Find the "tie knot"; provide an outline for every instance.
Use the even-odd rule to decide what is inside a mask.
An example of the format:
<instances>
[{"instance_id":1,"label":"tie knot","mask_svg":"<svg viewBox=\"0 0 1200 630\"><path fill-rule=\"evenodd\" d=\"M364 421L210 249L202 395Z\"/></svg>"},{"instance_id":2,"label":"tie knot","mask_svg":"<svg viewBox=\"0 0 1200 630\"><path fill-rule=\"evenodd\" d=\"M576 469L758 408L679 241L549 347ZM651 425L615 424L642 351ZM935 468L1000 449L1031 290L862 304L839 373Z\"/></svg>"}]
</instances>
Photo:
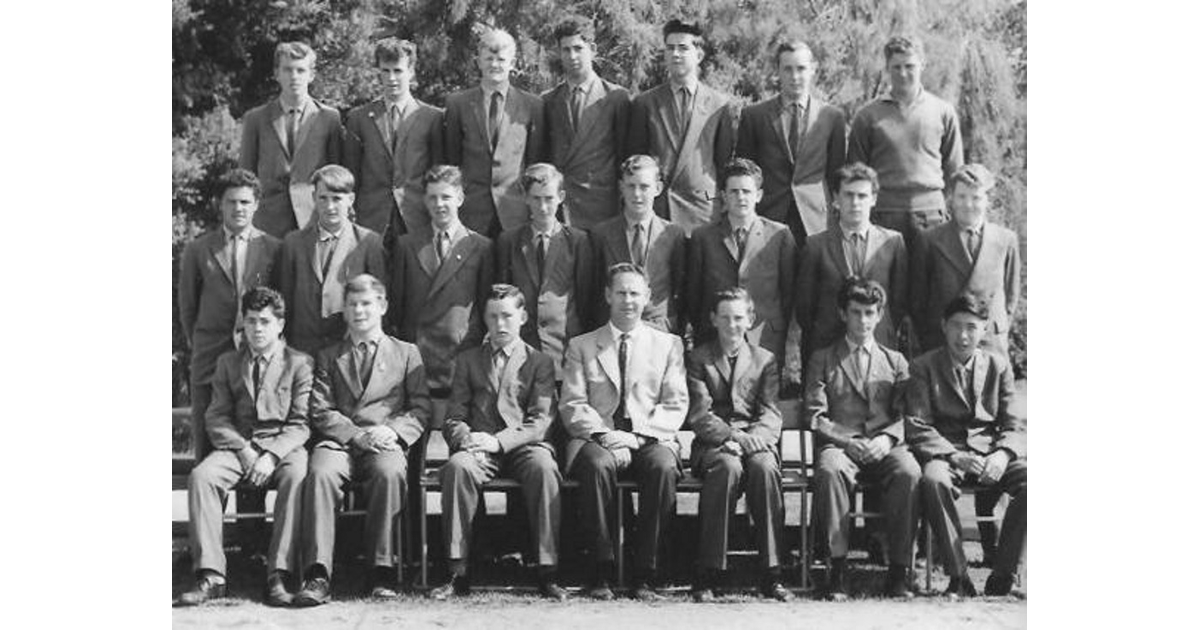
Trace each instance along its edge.
<instances>
[{"instance_id":1,"label":"tie knot","mask_svg":"<svg viewBox=\"0 0 1200 630\"><path fill-rule=\"evenodd\" d=\"M738 239L743 239L746 235L748 231L745 227L740 227L735 230L736 235Z\"/></svg>"},{"instance_id":2,"label":"tie knot","mask_svg":"<svg viewBox=\"0 0 1200 630\"><path fill-rule=\"evenodd\" d=\"M628 333L622 333L619 338L622 343L624 343L628 341L630 334Z\"/></svg>"},{"instance_id":3,"label":"tie knot","mask_svg":"<svg viewBox=\"0 0 1200 630\"><path fill-rule=\"evenodd\" d=\"M363 341L365 342L362 342L358 343L358 347L361 352L365 353L369 350L369 346L368 342Z\"/></svg>"}]
</instances>

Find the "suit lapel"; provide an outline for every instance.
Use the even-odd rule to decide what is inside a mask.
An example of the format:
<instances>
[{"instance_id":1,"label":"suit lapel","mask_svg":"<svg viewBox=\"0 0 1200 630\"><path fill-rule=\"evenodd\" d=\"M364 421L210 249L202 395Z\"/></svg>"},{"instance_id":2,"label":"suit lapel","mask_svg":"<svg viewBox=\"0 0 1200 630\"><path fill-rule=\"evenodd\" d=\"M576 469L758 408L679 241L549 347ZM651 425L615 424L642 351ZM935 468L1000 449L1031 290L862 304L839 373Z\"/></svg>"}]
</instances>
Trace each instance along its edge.
<instances>
[{"instance_id":1,"label":"suit lapel","mask_svg":"<svg viewBox=\"0 0 1200 630\"><path fill-rule=\"evenodd\" d=\"M940 359L942 376L943 380L947 381L950 388L965 407L970 410L971 406L955 374L955 367L953 358L948 350L944 346L941 350L941 355Z\"/></svg>"},{"instance_id":2,"label":"suit lapel","mask_svg":"<svg viewBox=\"0 0 1200 630\"><path fill-rule=\"evenodd\" d=\"M874 259L882 244L883 240L883 233L879 228L872 224L868 228L866 232L867 239L862 270L863 276L867 276L869 271L873 265Z\"/></svg>"},{"instance_id":3,"label":"suit lapel","mask_svg":"<svg viewBox=\"0 0 1200 630\"><path fill-rule=\"evenodd\" d=\"M738 260L738 254L736 242L734 235L734 231L727 218L721 222L721 240L734 263L736 264Z\"/></svg>"},{"instance_id":4,"label":"suit lapel","mask_svg":"<svg viewBox=\"0 0 1200 630\"><path fill-rule=\"evenodd\" d=\"M821 102L809 95L804 114L805 118L801 123L800 128L800 135L796 155L792 155L793 173L793 178L801 167L801 156L804 152L806 139L807 139L816 119L814 112L818 110Z\"/></svg>"},{"instance_id":5,"label":"suit lapel","mask_svg":"<svg viewBox=\"0 0 1200 630\"><path fill-rule=\"evenodd\" d=\"M435 276L431 285L429 293L431 296L443 287L455 274L477 247L475 240L464 234L458 241L452 244L446 258L442 263Z\"/></svg>"},{"instance_id":6,"label":"suit lapel","mask_svg":"<svg viewBox=\"0 0 1200 630\"><path fill-rule=\"evenodd\" d=\"M344 272L345 268L344 262L350 253L354 249L358 242L358 234L353 225L348 225L343 228L344 231L342 235L337 241L328 268L328 275L322 278L322 283L323 287L327 287L331 281L335 281L339 271Z\"/></svg>"},{"instance_id":7,"label":"suit lapel","mask_svg":"<svg viewBox=\"0 0 1200 630\"><path fill-rule=\"evenodd\" d=\"M414 98L410 97L401 111L399 124L395 132L394 144L391 148L394 154L401 153L406 143L408 135L411 131L417 117L417 113L418 105Z\"/></svg>"},{"instance_id":8,"label":"suit lapel","mask_svg":"<svg viewBox=\"0 0 1200 630\"><path fill-rule=\"evenodd\" d=\"M744 253L739 264L739 273L744 273L751 258L750 252L756 252L762 250L765 246L766 240L763 221L760 219L755 219L752 226L749 229L744 247Z\"/></svg>"},{"instance_id":9,"label":"suit lapel","mask_svg":"<svg viewBox=\"0 0 1200 630\"><path fill-rule=\"evenodd\" d=\"M772 104L766 109L770 118L769 122L779 142L780 146L784 147L784 153L789 156L790 163L794 166L797 157L791 154L791 148L787 140L787 131L784 127L782 115L783 102L781 96L777 96L772 100Z\"/></svg>"},{"instance_id":10,"label":"suit lapel","mask_svg":"<svg viewBox=\"0 0 1200 630\"><path fill-rule=\"evenodd\" d=\"M520 406L520 401L514 399L507 393L515 392L516 388L511 388L507 385L519 379L519 372L527 359L527 352L524 343L517 341L512 353L499 378L499 387L497 393L497 406L499 413L509 427L521 422L524 414Z\"/></svg>"},{"instance_id":11,"label":"suit lapel","mask_svg":"<svg viewBox=\"0 0 1200 630\"><path fill-rule=\"evenodd\" d=\"M688 128L684 134L682 143L679 148L679 155L684 156L695 150L700 135L705 125L703 123L715 108L716 95L712 89L702 83L697 83L696 93L691 114L689 118ZM684 160L680 159L675 162L675 172L671 175L670 180L674 180Z\"/></svg>"},{"instance_id":12,"label":"suit lapel","mask_svg":"<svg viewBox=\"0 0 1200 630\"><path fill-rule=\"evenodd\" d=\"M296 134L294 152L298 152L299 147L304 146L305 141L315 123L317 112L317 105L315 101L310 99L307 106L302 110L300 122L298 126L298 130Z\"/></svg>"},{"instance_id":13,"label":"suit lapel","mask_svg":"<svg viewBox=\"0 0 1200 630\"><path fill-rule=\"evenodd\" d=\"M629 248L629 243L626 236L627 221L622 214L621 220L615 221L611 224L611 230L607 240L610 251L612 261L632 261L631 252Z\"/></svg>"},{"instance_id":14,"label":"suit lapel","mask_svg":"<svg viewBox=\"0 0 1200 630\"><path fill-rule=\"evenodd\" d=\"M934 243L943 256L947 258L964 279L968 279L971 274L973 265L968 258L964 246L959 237L956 225L951 222L943 224L944 228L937 229L933 236Z\"/></svg>"},{"instance_id":15,"label":"suit lapel","mask_svg":"<svg viewBox=\"0 0 1200 630\"><path fill-rule=\"evenodd\" d=\"M275 353L260 375L260 384L255 396L256 408L262 417L270 411L264 408L267 403L265 393L271 396L276 396L283 373L283 347L276 349Z\"/></svg>"},{"instance_id":16,"label":"suit lapel","mask_svg":"<svg viewBox=\"0 0 1200 630\"><path fill-rule=\"evenodd\" d=\"M382 397L386 394L386 390L395 386L396 380L390 377L389 371L395 369L399 364L397 347L392 343L388 337L384 336L380 341L374 358L368 382L361 384L362 392L362 397L369 399L377 399Z\"/></svg>"},{"instance_id":17,"label":"suit lapel","mask_svg":"<svg viewBox=\"0 0 1200 630\"><path fill-rule=\"evenodd\" d=\"M272 128L273 128L283 153L291 160L292 155L287 146L286 114L277 99L271 102L270 116Z\"/></svg>"},{"instance_id":18,"label":"suit lapel","mask_svg":"<svg viewBox=\"0 0 1200 630\"><path fill-rule=\"evenodd\" d=\"M661 91L654 96L658 102L654 108L668 134L673 150L679 149L683 132L678 127L674 104L674 94L669 84L663 84Z\"/></svg>"},{"instance_id":19,"label":"suit lapel","mask_svg":"<svg viewBox=\"0 0 1200 630\"><path fill-rule=\"evenodd\" d=\"M379 134L380 139L389 157L393 155L393 148L388 135L387 124L388 114L384 100L377 100L371 104L371 108L369 114Z\"/></svg>"},{"instance_id":20,"label":"suit lapel","mask_svg":"<svg viewBox=\"0 0 1200 630\"><path fill-rule=\"evenodd\" d=\"M988 368L987 359L982 353L977 351L974 358L972 372L972 380L973 400L967 402L973 402L973 411L977 418L985 415L980 410L987 369Z\"/></svg>"},{"instance_id":21,"label":"suit lapel","mask_svg":"<svg viewBox=\"0 0 1200 630\"><path fill-rule=\"evenodd\" d=\"M242 345L239 352L239 356L238 366L241 373L241 378L244 389L251 396L253 400L257 401L257 395L253 381L253 365L251 361L252 353L247 345Z\"/></svg>"},{"instance_id":22,"label":"suit lapel","mask_svg":"<svg viewBox=\"0 0 1200 630\"><path fill-rule=\"evenodd\" d=\"M596 77L593 82L591 88L585 96L580 113L580 118L567 156L568 160L578 152L578 147L585 143L589 133L602 113L602 107L596 104L608 93L608 88L600 78ZM569 106L569 93L567 101Z\"/></svg>"},{"instance_id":23,"label":"suit lapel","mask_svg":"<svg viewBox=\"0 0 1200 630\"><path fill-rule=\"evenodd\" d=\"M848 343L844 340L838 342L838 351L841 355L840 366L849 379L855 391L866 400L867 398L864 386L864 380L859 376L854 363L853 353L850 350Z\"/></svg>"},{"instance_id":24,"label":"suit lapel","mask_svg":"<svg viewBox=\"0 0 1200 630\"><path fill-rule=\"evenodd\" d=\"M719 376L713 384L714 394L723 387L732 387L733 376L730 372L728 363L720 349L719 344L712 346L711 361L711 370Z\"/></svg>"},{"instance_id":25,"label":"suit lapel","mask_svg":"<svg viewBox=\"0 0 1200 630\"><path fill-rule=\"evenodd\" d=\"M323 283L322 261L321 261L317 251L318 237L318 229L315 220L303 229L300 250L303 256L307 256L314 277L319 283Z\"/></svg>"},{"instance_id":26,"label":"suit lapel","mask_svg":"<svg viewBox=\"0 0 1200 630\"><path fill-rule=\"evenodd\" d=\"M976 269L980 268L980 261L993 259L997 257L997 253L1000 249L999 237L997 231L990 228L989 224L985 222L981 229L980 245L978 254L971 263L969 277L974 275Z\"/></svg>"},{"instance_id":27,"label":"suit lapel","mask_svg":"<svg viewBox=\"0 0 1200 630\"><path fill-rule=\"evenodd\" d=\"M754 360L752 349L750 348L749 343L744 341L741 348L738 353L738 357L733 370L732 379L729 380L730 386L730 395L731 401L738 388L733 385L743 381L746 377Z\"/></svg>"},{"instance_id":28,"label":"suit lapel","mask_svg":"<svg viewBox=\"0 0 1200 630\"><path fill-rule=\"evenodd\" d=\"M488 131L486 113L482 100L485 93L481 88L473 88L474 91L469 100L471 107L482 141L482 146L489 147L489 154L493 153L490 143L490 139Z\"/></svg>"},{"instance_id":29,"label":"suit lapel","mask_svg":"<svg viewBox=\"0 0 1200 630\"><path fill-rule=\"evenodd\" d=\"M438 263L434 246L431 238L424 238L425 243L418 247L416 256L419 264L428 277L432 278L436 276L438 269Z\"/></svg>"},{"instance_id":30,"label":"suit lapel","mask_svg":"<svg viewBox=\"0 0 1200 630\"><path fill-rule=\"evenodd\" d=\"M262 254L262 245L263 241L260 237L259 231L251 226L246 230L247 242L245 262L245 268L240 271L245 285L255 284L253 285L261 284L255 276L258 272L260 261Z\"/></svg>"},{"instance_id":31,"label":"suit lapel","mask_svg":"<svg viewBox=\"0 0 1200 630\"><path fill-rule=\"evenodd\" d=\"M851 272L847 264L843 244L843 233L839 225L835 225L827 230L827 248L836 266L843 278L849 277Z\"/></svg>"},{"instance_id":32,"label":"suit lapel","mask_svg":"<svg viewBox=\"0 0 1200 630\"><path fill-rule=\"evenodd\" d=\"M522 227L517 240L519 242L523 260L526 266L529 277L535 280L536 284L540 287L542 280L539 271L536 255L536 246L533 242L533 231L531 226L528 224Z\"/></svg>"},{"instance_id":33,"label":"suit lapel","mask_svg":"<svg viewBox=\"0 0 1200 630\"><path fill-rule=\"evenodd\" d=\"M353 359L353 355L350 342L343 341L339 343L339 351L335 362L342 379L347 385L356 403L363 397L363 385L359 380L357 376L356 371L352 365ZM382 342L379 350L382 350Z\"/></svg>"},{"instance_id":34,"label":"suit lapel","mask_svg":"<svg viewBox=\"0 0 1200 630\"><path fill-rule=\"evenodd\" d=\"M601 367L619 392L621 386L618 349L609 326L605 324L600 330L596 340L597 350L597 359Z\"/></svg>"},{"instance_id":35,"label":"suit lapel","mask_svg":"<svg viewBox=\"0 0 1200 630\"><path fill-rule=\"evenodd\" d=\"M232 285L234 281L232 275L230 255L228 249L224 236L224 229L218 228L213 232L214 236L210 248L211 254L214 258L227 279Z\"/></svg>"}]
</instances>

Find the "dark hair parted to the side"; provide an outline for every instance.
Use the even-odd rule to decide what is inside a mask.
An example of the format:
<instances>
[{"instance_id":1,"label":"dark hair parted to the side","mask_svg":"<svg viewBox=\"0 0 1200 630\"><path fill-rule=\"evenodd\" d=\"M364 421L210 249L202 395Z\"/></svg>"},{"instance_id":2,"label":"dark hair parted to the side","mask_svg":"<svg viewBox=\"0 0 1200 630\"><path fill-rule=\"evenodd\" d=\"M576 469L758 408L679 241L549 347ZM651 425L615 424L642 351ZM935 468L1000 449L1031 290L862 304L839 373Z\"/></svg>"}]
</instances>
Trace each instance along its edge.
<instances>
[{"instance_id":1,"label":"dark hair parted to the side","mask_svg":"<svg viewBox=\"0 0 1200 630\"><path fill-rule=\"evenodd\" d=\"M809 53L810 57L815 57L815 55L809 46L801 40L795 39L789 39L780 42L775 49L774 58L775 67L777 67L783 54L790 52L797 52L804 51Z\"/></svg>"},{"instance_id":2,"label":"dark hair parted to the side","mask_svg":"<svg viewBox=\"0 0 1200 630\"><path fill-rule=\"evenodd\" d=\"M840 192L844 184L860 181L866 181L870 182L873 194L878 194L879 188L878 176L875 170L861 162L854 162L843 166L835 172L835 180L837 183L834 191L835 195Z\"/></svg>"},{"instance_id":3,"label":"dark hair parted to the side","mask_svg":"<svg viewBox=\"0 0 1200 630\"><path fill-rule=\"evenodd\" d=\"M554 26L552 34L554 47L558 47L564 38L575 36L579 36L586 42L590 44L595 44L595 29L592 21L581 16L575 15L565 17Z\"/></svg>"},{"instance_id":4,"label":"dark hair parted to the side","mask_svg":"<svg viewBox=\"0 0 1200 630\"><path fill-rule=\"evenodd\" d=\"M642 278L645 283L647 281L646 274L642 268L630 262L621 262L610 266L607 272L606 288L611 288L617 275L628 273L636 274Z\"/></svg>"},{"instance_id":5,"label":"dark hair parted to the side","mask_svg":"<svg viewBox=\"0 0 1200 630\"><path fill-rule=\"evenodd\" d=\"M432 166L423 177L423 184L426 188L429 184L442 183L450 185L460 189L463 187L461 170L457 166L440 164Z\"/></svg>"},{"instance_id":6,"label":"dark hair parted to the side","mask_svg":"<svg viewBox=\"0 0 1200 630\"><path fill-rule=\"evenodd\" d=\"M922 59L924 58L924 51L921 41L914 37L904 36L893 36L887 42L884 47L885 62L889 60L894 54L912 54Z\"/></svg>"},{"instance_id":7,"label":"dark hair parted to the side","mask_svg":"<svg viewBox=\"0 0 1200 630\"><path fill-rule=\"evenodd\" d=\"M986 321L989 319L989 305L986 301L971 294L963 294L951 300L943 310L942 316L943 320L948 320L958 313L966 313Z\"/></svg>"},{"instance_id":8,"label":"dark hair parted to the side","mask_svg":"<svg viewBox=\"0 0 1200 630\"><path fill-rule=\"evenodd\" d=\"M274 68L278 68L283 59L301 60L306 59L311 59L313 66L316 62L316 53L307 43L298 41L282 42L277 45L274 51Z\"/></svg>"},{"instance_id":9,"label":"dark hair parted to the side","mask_svg":"<svg viewBox=\"0 0 1200 630\"><path fill-rule=\"evenodd\" d=\"M711 309L711 313L716 314L720 305L725 302L734 301L742 301L747 305L749 313L754 314L755 310L754 301L746 290L740 286L721 290L714 292L715 299L712 304Z\"/></svg>"},{"instance_id":10,"label":"dark hair parted to the side","mask_svg":"<svg viewBox=\"0 0 1200 630\"><path fill-rule=\"evenodd\" d=\"M240 168L234 168L221 175L216 182L214 188L214 196L219 200L229 189L240 188L250 188L256 201L261 199L261 188L260 181L254 173L248 170Z\"/></svg>"},{"instance_id":11,"label":"dark hair parted to the side","mask_svg":"<svg viewBox=\"0 0 1200 630\"><path fill-rule=\"evenodd\" d=\"M323 183L328 191L340 193L353 193L355 189L355 179L352 173L343 166L335 164L328 164L314 171L309 181L315 188L319 183Z\"/></svg>"},{"instance_id":12,"label":"dark hair parted to the side","mask_svg":"<svg viewBox=\"0 0 1200 630\"><path fill-rule=\"evenodd\" d=\"M703 34L698 24L685 22L678 19L672 19L665 24L662 30L664 42L671 34L685 34L690 35L696 38L695 44L699 48L703 43Z\"/></svg>"},{"instance_id":13,"label":"dark hair parted to the side","mask_svg":"<svg viewBox=\"0 0 1200 630\"><path fill-rule=\"evenodd\" d=\"M561 191L562 187L563 175L553 164L541 162L531 165L523 171L520 181L521 191L528 192L531 187L535 185L552 185Z\"/></svg>"},{"instance_id":14,"label":"dark hair parted to the side","mask_svg":"<svg viewBox=\"0 0 1200 630\"><path fill-rule=\"evenodd\" d=\"M251 311L258 311L269 308L272 313L276 318L283 319L286 313L286 303L281 293L269 287L260 286L249 290L241 297L241 310L243 315Z\"/></svg>"},{"instance_id":15,"label":"dark hair parted to the side","mask_svg":"<svg viewBox=\"0 0 1200 630\"><path fill-rule=\"evenodd\" d=\"M491 285L486 301L501 300L513 298L518 308L524 309L525 305L525 300L524 296L518 288L510 284L500 283Z\"/></svg>"},{"instance_id":16,"label":"dark hair parted to the side","mask_svg":"<svg viewBox=\"0 0 1200 630\"><path fill-rule=\"evenodd\" d=\"M382 299L386 299L387 293L385 286L380 280L371 274L364 273L356 276L348 281L344 287L343 297L347 298L354 293L376 292Z\"/></svg>"},{"instance_id":17,"label":"dark hair parted to the side","mask_svg":"<svg viewBox=\"0 0 1200 630\"><path fill-rule=\"evenodd\" d=\"M409 40L390 37L378 42L374 50L374 63L377 68L383 63L391 63L406 59L409 68L415 68L417 61L417 46Z\"/></svg>"},{"instance_id":18,"label":"dark hair parted to the side","mask_svg":"<svg viewBox=\"0 0 1200 630\"><path fill-rule=\"evenodd\" d=\"M838 309L844 311L848 308L850 301L865 305L875 305L881 310L885 307L887 300L886 291L879 282L851 275L843 283L839 290L837 297Z\"/></svg>"},{"instance_id":19,"label":"dark hair parted to the side","mask_svg":"<svg viewBox=\"0 0 1200 630\"><path fill-rule=\"evenodd\" d=\"M761 189L763 184L763 177L761 168L753 161L749 159L739 157L731 160L724 165L721 172L720 183L721 190L725 190L728 180L733 177L747 176L752 178L755 182L756 188Z\"/></svg>"},{"instance_id":20,"label":"dark hair parted to the side","mask_svg":"<svg viewBox=\"0 0 1200 630\"><path fill-rule=\"evenodd\" d=\"M949 191L954 191L958 184L965 184L974 187L978 187L985 191L990 190L995 184L995 177L983 164L971 163L962 166L952 174L946 188Z\"/></svg>"},{"instance_id":21,"label":"dark hair parted to the side","mask_svg":"<svg viewBox=\"0 0 1200 630\"><path fill-rule=\"evenodd\" d=\"M625 159L620 166L621 178L634 175L638 171L645 169L653 168L655 171L659 180L662 180L662 171L659 161L655 157L643 154L634 154Z\"/></svg>"}]
</instances>

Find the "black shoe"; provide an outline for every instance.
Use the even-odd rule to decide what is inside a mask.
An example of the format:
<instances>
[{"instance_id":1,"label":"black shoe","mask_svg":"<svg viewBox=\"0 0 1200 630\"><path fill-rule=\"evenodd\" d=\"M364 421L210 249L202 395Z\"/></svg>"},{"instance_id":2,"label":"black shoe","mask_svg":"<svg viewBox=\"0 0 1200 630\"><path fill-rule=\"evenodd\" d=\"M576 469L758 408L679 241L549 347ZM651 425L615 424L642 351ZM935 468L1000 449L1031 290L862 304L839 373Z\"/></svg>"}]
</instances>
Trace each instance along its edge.
<instances>
[{"instance_id":1,"label":"black shoe","mask_svg":"<svg viewBox=\"0 0 1200 630\"><path fill-rule=\"evenodd\" d=\"M907 599L913 598L914 594L909 587L908 570L907 566L901 566L893 565L888 567L888 573L885 591L885 595L890 598Z\"/></svg>"},{"instance_id":2,"label":"black shoe","mask_svg":"<svg viewBox=\"0 0 1200 630\"><path fill-rule=\"evenodd\" d=\"M638 600L644 602L650 602L661 601L662 597L652 588L649 582L645 580L640 580L635 586L633 593L633 597Z\"/></svg>"},{"instance_id":3,"label":"black shoe","mask_svg":"<svg viewBox=\"0 0 1200 630\"><path fill-rule=\"evenodd\" d=\"M195 587L190 591L183 593L176 602L176 606L195 606L211 600L226 597L226 585L216 574L205 573L198 577Z\"/></svg>"},{"instance_id":4,"label":"black shoe","mask_svg":"<svg viewBox=\"0 0 1200 630\"><path fill-rule=\"evenodd\" d=\"M843 602L848 600L848 595L845 584L845 580L846 558L830 558L829 576L824 597L827 601Z\"/></svg>"},{"instance_id":5,"label":"black shoe","mask_svg":"<svg viewBox=\"0 0 1200 630\"><path fill-rule=\"evenodd\" d=\"M394 585L395 570L394 567L382 566L377 566L372 569L371 586L370 596L375 599L392 599L398 597L398 593Z\"/></svg>"},{"instance_id":6,"label":"black shoe","mask_svg":"<svg viewBox=\"0 0 1200 630\"><path fill-rule=\"evenodd\" d=\"M549 580L539 583L539 590L540 595L547 599L562 602L567 601L569 596L566 590L561 587L554 580Z\"/></svg>"},{"instance_id":7,"label":"black shoe","mask_svg":"<svg viewBox=\"0 0 1200 630\"><path fill-rule=\"evenodd\" d=\"M782 585L778 580L772 580L760 587L760 594L766 598L771 598L781 602L790 602L794 597L793 593Z\"/></svg>"},{"instance_id":8,"label":"black shoe","mask_svg":"<svg viewBox=\"0 0 1200 630\"><path fill-rule=\"evenodd\" d=\"M716 601L716 597L712 588L706 587L692 588L691 596L694 602L699 603L712 603Z\"/></svg>"},{"instance_id":9,"label":"black shoe","mask_svg":"<svg viewBox=\"0 0 1200 630\"><path fill-rule=\"evenodd\" d=\"M328 602L330 589L329 579L324 577L310 577L304 581L301 589L293 598L293 606L298 607L308 607L317 606Z\"/></svg>"},{"instance_id":10,"label":"black shoe","mask_svg":"<svg viewBox=\"0 0 1200 630\"><path fill-rule=\"evenodd\" d=\"M963 575L964 576L951 578L948 588L944 591L944 595L953 599L972 597L977 596L977 592L969 576Z\"/></svg>"},{"instance_id":11,"label":"black shoe","mask_svg":"<svg viewBox=\"0 0 1200 630\"><path fill-rule=\"evenodd\" d=\"M453 576L446 582L429 591L428 598L438 601L444 601L448 599L453 595L461 596L470 594L470 587L468 579L466 575Z\"/></svg>"},{"instance_id":12,"label":"black shoe","mask_svg":"<svg viewBox=\"0 0 1200 630\"><path fill-rule=\"evenodd\" d=\"M1013 592L1014 578L1013 574L1000 574L993 571L986 580L984 594L988 596L1007 596Z\"/></svg>"},{"instance_id":13,"label":"black shoe","mask_svg":"<svg viewBox=\"0 0 1200 630\"><path fill-rule=\"evenodd\" d=\"M614 600L615 596L607 580L602 579L587 588L583 591L583 595L588 598L603 601L609 601Z\"/></svg>"},{"instance_id":14,"label":"black shoe","mask_svg":"<svg viewBox=\"0 0 1200 630\"><path fill-rule=\"evenodd\" d=\"M294 598L293 594L288 591L285 583L287 574L282 571L274 570L269 573L266 586L264 598L265 604L272 607L286 607L291 605Z\"/></svg>"}]
</instances>

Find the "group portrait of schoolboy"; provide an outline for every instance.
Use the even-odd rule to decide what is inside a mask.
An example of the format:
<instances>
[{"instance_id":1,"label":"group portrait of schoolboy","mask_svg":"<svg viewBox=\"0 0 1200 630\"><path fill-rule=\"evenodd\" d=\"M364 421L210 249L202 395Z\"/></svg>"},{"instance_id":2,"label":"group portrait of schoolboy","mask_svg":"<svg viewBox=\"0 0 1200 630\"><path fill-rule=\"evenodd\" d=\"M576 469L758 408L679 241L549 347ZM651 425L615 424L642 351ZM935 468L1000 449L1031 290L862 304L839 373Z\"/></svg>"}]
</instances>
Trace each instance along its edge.
<instances>
[{"instance_id":1,"label":"group portrait of schoolboy","mask_svg":"<svg viewBox=\"0 0 1200 630\"><path fill-rule=\"evenodd\" d=\"M659 599L663 543L675 513L676 484L684 473L678 431L695 432L689 463L702 485L691 595L698 602L713 601L726 576L730 520L742 494L753 519L762 597L791 600L781 572L784 559L780 391L800 394L803 427L812 433L814 532L830 569L820 594L844 601L854 487L863 479L878 484L886 523L887 597L912 598L911 560L918 521L929 522L954 597L973 596L955 501L964 483L978 489L978 513L989 514L1002 494L1010 495L1000 531L982 526L990 596L1012 593L1026 538L1026 418L1016 402L1006 340L1020 292L1021 260L1015 233L986 219L994 176L980 164L965 164L956 112L920 84L925 57L919 40L893 36L883 50L891 90L848 117L811 93L818 60L803 41L783 41L773 49L779 94L738 111L731 97L699 81L704 39L698 26L673 20L662 28L667 81L638 94L596 75L594 25L568 17L552 30L565 79L540 97L510 84L517 44L504 30L487 30L477 44L478 85L446 96L444 109L421 102L410 91L419 55L413 43L389 37L374 48L379 95L346 116L308 96L317 56L304 42L279 43L273 69L280 96L244 115L240 167L223 175L215 195L221 224L188 245L180 261L179 311L191 353L192 428L197 463L188 480L189 538L196 584L176 602L190 606L224 596L223 505L236 486L269 486L277 491L263 600L271 606L311 606L330 601L336 514L349 480L362 482L367 506L363 537L372 598L396 597L394 528L404 505L410 451L428 431L440 429L451 452L440 473L446 573L428 596L441 600L469 593L471 528L485 482L501 476L521 485L542 596L568 599L558 580L562 480L578 483L578 514L566 514L587 547L587 579L579 597L612 600L618 537L613 527L618 479L638 485L633 598ZM788 345L799 346L799 368L786 370Z\"/></svg>"}]
</instances>

